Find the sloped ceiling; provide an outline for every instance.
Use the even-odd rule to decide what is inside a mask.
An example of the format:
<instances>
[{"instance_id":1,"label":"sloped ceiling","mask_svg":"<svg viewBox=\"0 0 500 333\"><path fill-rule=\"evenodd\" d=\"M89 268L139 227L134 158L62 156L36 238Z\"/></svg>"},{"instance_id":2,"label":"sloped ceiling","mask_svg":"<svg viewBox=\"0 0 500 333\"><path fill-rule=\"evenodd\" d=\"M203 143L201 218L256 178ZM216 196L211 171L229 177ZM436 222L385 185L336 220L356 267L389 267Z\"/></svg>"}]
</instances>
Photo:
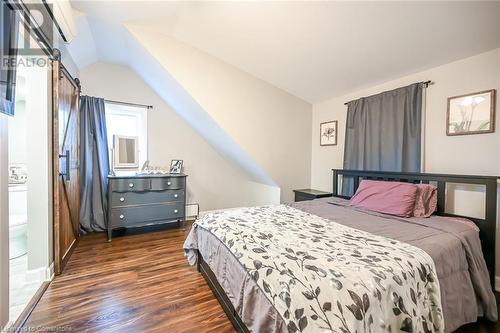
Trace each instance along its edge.
<instances>
[{"instance_id":1,"label":"sloped ceiling","mask_svg":"<svg viewBox=\"0 0 500 333\"><path fill-rule=\"evenodd\" d=\"M97 61L110 62L129 66L209 143L226 158L240 168L252 180L266 185L277 186L275 181L210 115L149 51L130 32L126 26L139 26L173 38L208 54L309 102L317 102L339 94L495 48L500 47L500 3L466 2L401 2L339 3L335 2L221 2L72 1L72 5L79 12L77 20L78 35L67 48L80 69Z\"/></svg>"},{"instance_id":2,"label":"sloped ceiling","mask_svg":"<svg viewBox=\"0 0 500 333\"><path fill-rule=\"evenodd\" d=\"M313 103L408 74L500 47L500 2L462 1L431 2L427 1L373 2L289 2L285 1L271 2L230 2L106 1L72 1L73 7L92 16L102 18L105 22L130 23L151 28L185 42L307 101Z\"/></svg>"},{"instance_id":3,"label":"sloped ceiling","mask_svg":"<svg viewBox=\"0 0 500 333\"><path fill-rule=\"evenodd\" d=\"M134 38L126 27L121 24L86 15L81 15L77 18L78 34L67 48L80 68L84 67L98 61L108 62L125 65L131 68L192 127L223 156L246 174L250 180L266 185L277 186L275 181L238 145L196 101L144 47Z\"/></svg>"}]
</instances>

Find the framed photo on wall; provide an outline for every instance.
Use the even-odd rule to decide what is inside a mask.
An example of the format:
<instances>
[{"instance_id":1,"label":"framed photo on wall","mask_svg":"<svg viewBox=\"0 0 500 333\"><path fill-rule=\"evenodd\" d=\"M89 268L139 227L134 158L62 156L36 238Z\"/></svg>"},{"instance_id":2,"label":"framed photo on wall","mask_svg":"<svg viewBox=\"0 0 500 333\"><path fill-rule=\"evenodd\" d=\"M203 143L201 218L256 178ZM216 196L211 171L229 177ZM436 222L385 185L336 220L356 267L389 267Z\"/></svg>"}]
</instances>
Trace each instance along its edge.
<instances>
[{"instance_id":1,"label":"framed photo on wall","mask_svg":"<svg viewBox=\"0 0 500 333\"><path fill-rule=\"evenodd\" d=\"M337 145L337 131L338 123L335 119L335 121L324 122L320 124L320 146L332 146Z\"/></svg>"},{"instance_id":2,"label":"framed photo on wall","mask_svg":"<svg viewBox=\"0 0 500 333\"><path fill-rule=\"evenodd\" d=\"M448 98L447 113L447 134L448 136L490 133L494 132L495 123L496 93L496 89L491 90L451 97Z\"/></svg>"}]
</instances>

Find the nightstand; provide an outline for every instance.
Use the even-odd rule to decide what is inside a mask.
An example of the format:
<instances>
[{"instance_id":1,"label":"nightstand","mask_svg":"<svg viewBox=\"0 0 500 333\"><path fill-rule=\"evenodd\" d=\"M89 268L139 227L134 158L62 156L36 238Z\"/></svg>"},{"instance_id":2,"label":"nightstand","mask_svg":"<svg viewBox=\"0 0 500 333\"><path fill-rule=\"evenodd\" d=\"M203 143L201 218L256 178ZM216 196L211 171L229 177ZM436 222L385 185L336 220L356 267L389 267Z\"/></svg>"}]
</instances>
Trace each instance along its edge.
<instances>
[{"instance_id":1,"label":"nightstand","mask_svg":"<svg viewBox=\"0 0 500 333\"><path fill-rule=\"evenodd\" d=\"M310 200L327 197L331 197L332 193L317 190L311 189L297 189L299 190L294 190L295 196L295 202L302 201Z\"/></svg>"}]
</instances>

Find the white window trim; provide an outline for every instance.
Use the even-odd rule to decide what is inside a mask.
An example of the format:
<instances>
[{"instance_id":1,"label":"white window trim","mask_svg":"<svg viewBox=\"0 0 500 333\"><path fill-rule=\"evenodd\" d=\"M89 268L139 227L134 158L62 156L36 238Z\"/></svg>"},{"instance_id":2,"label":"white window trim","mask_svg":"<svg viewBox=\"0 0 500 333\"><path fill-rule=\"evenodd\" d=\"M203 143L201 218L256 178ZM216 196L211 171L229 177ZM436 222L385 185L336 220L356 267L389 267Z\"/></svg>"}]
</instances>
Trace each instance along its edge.
<instances>
[{"instance_id":1,"label":"white window trim","mask_svg":"<svg viewBox=\"0 0 500 333\"><path fill-rule=\"evenodd\" d=\"M106 110L106 114L123 115L130 116L130 114L135 114L140 117L141 121L140 120L138 130L139 144L139 170L148 158L148 124L147 115L148 111L147 107L133 106L111 103L105 103ZM112 148L114 147L110 146L109 148L110 150L109 155L111 164ZM123 133L123 135L128 135L127 133Z\"/></svg>"}]
</instances>

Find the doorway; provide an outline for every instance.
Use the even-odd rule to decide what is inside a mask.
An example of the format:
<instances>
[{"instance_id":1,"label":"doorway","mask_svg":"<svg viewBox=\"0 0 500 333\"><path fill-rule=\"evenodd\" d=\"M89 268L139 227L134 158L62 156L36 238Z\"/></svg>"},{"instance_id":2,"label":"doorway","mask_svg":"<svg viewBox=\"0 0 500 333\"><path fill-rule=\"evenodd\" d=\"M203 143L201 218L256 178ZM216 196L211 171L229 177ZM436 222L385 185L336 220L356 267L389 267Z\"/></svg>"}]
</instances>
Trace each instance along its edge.
<instances>
[{"instance_id":1,"label":"doorway","mask_svg":"<svg viewBox=\"0 0 500 333\"><path fill-rule=\"evenodd\" d=\"M9 322L14 323L20 316L30 301L45 281L50 280L53 272L52 261L52 220L51 175L52 171L51 152L51 115L50 111L51 83L51 72L48 58L36 63L45 63L45 66L29 66L33 63L26 57L19 57L16 76L15 115L7 119L8 135L8 183L9 257Z\"/></svg>"},{"instance_id":2,"label":"doorway","mask_svg":"<svg viewBox=\"0 0 500 333\"><path fill-rule=\"evenodd\" d=\"M26 6L14 6L10 3L2 2L1 11L2 23L0 27L1 49L5 66L0 68L0 100L1 104L0 123L0 329L15 330L23 323L40 298L56 270L60 272L78 238L79 207L78 104L79 87L60 63L60 52L53 62L52 44L38 24L33 25L32 16ZM72 223L65 223L68 214ZM71 80L69 85L64 75ZM61 156L69 156L62 161Z\"/></svg>"}]
</instances>

